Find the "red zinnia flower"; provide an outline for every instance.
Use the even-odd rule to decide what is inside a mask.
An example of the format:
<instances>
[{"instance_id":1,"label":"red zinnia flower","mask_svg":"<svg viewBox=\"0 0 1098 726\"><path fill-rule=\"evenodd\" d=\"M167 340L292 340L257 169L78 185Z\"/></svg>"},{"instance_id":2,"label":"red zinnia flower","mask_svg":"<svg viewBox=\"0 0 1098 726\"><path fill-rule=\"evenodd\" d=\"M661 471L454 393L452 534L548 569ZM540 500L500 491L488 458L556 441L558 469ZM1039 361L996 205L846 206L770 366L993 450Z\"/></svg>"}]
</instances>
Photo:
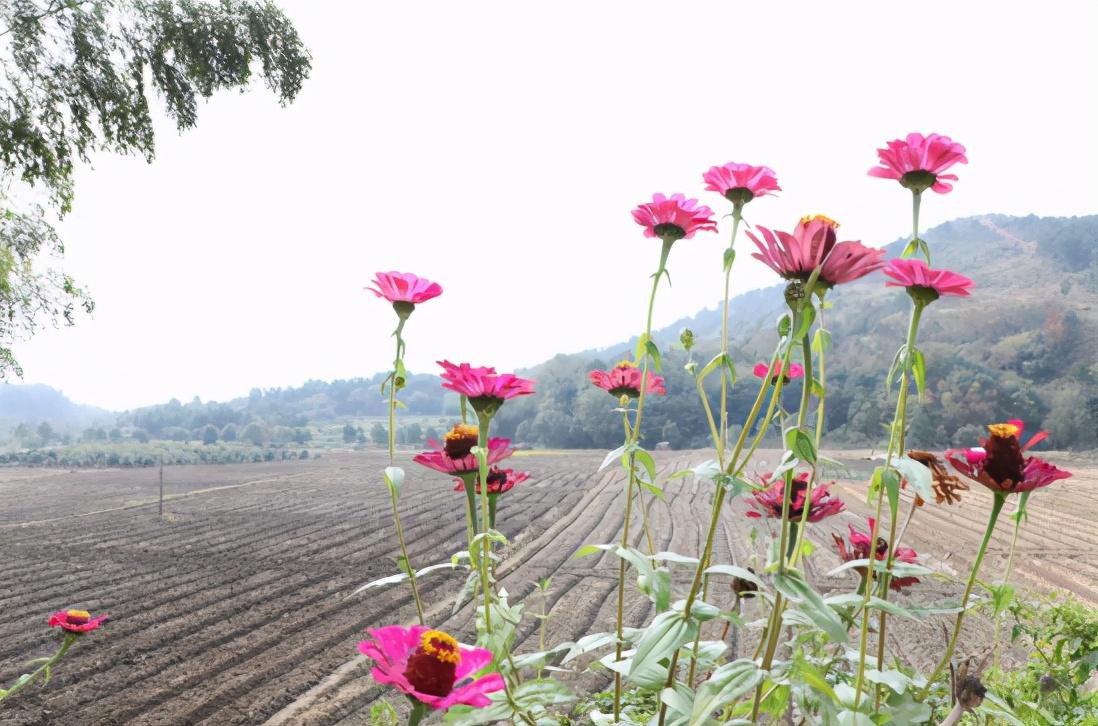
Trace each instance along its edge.
<instances>
[{"instance_id":1,"label":"red zinnia flower","mask_svg":"<svg viewBox=\"0 0 1098 726\"><path fill-rule=\"evenodd\" d=\"M478 428L473 426L459 424L444 435L444 441L441 445L433 440L427 442L434 450L416 455L412 461L445 474L460 475L478 471L479 463L470 450L478 443ZM488 442L488 464L492 465L510 456L513 452L508 438L491 438Z\"/></svg>"},{"instance_id":2,"label":"red zinnia flower","mask_svg":"<svg viewBox=\"0 0 1098 726\"><path fill-rule=\"evenodd\" d=\"M767 488L752 492L753 499L748 501L754 510L746 512L746 516L752 518L768 518L781 519L783 506L785 481L782 477L770 483L770 472L760 475L760 481ZM813 489L809 507L808 522L814 523L840 512L844 509L844 504L840 499L831 497L829 490L830 484L820 484ZM789 514L790 521L800 521L803 511L809 476L809 472L801 472L793 480Z\"/></svg>"},{"instance_id":3,"label":"red zinnia flower","mask_svg":"<svg viewBox=\"0 0 1098 726\"><path fill-rule=\"evenodd\" d=\"M616 397L627 396L631 398L639 397L642 384L642 372L634 363L623 361L609 371L596 370L589 372L589 380L595 385ZM651 394L666 395L663 376L648 373L646 377L646 393Z\"/></svg>"},{"instance_id":4,"label":"red zinnia flower","mask_svg":"<svg viewBox=\"0 0 1098 726\"><path fill-rule=\"evenodd\" d=\"M915 259L892 259L883 270L884 274L893 279L886 282L886 286L905 287L915 300L926 305L941 296L969 296L970 290L974 285L973 281L969 278L951 271L930 269L924 261Z\"/></svg>"},{"instance_id":5,"label":"red zinnia flower","mask_svg":"<svg viewBox=\"0 0 1098 726\"><path fill-rule=\"evenodd\" d=\"M844 562L865 559L869 559L870 545L870 535L857 530L853 525L848 525L849 531L850 551L847 550L846 543L839 535L833 534L833 538L836 543L840 558ZM894 560L910 564L916 564L918 555L912 548L901 547L896 549ZM913 576L901 577L893 576L890 581L890 589L898 591L920 582L918 578ZM875 559L879 561L886 561L888 554L888 542L878 536L875 549ZM855 569L864 579L867 573L867 567L856 567ZM872 517L867 520L872 533L875 521Z\"/></svg>"},{"instance_id":6,"label":"red zinnia flower","mask_svg":"<svg viewBox=\"0 0 1098 726\"><path fill-rule=\"evenodd\" d=\"M762 379L769 378L772 383L776 383L778 378L782 377L785 383L789 383L792 379L804 377L804 367L797 363L791 363L787 372L783 375L783 369L782 360L777 360L772 368L765 362L758 363L753 369L754 376Z\"/></svg>"},{"instance_id":7,"label":"red zinnia flower","mask_svg":"<svg viewBox=\"0 0 1098 726\"><path fill-rule=\"evenodd\" d=\"M868 248L856 241L837 242L836 231L838 223L822 215L801 218L792 234L757 226L765 244L750 231L746 232L759 251L751 254L784 278L806 281L817 266L822 266L819 282L828 287L852 281L881 268L884 264L884 250Z\"/></svg>"},{"instance_id":8,"label":"red zinnia flower","mask_svg":"<svg viewBox=\"0 0 1098 726\"><path fill-rule=\"evenodd\" d=\"M730 162L722 166L714 166L702 176L706 184L705 189L719 193L733 203L745 204L754 198L781 190L774 172L768 167Z\"/></svg>"},{"instance_id":9,"label":"red zinnia flower","mask_svg":"<svg viewBox=\"0 0 1098 726\"><path fill-rule=\"evenodd\" d=\"M1021 420L1012 420L1006 423L988 425L990 437L980 440L981 447L949 450L945 455L954 468L967 477L982 484L995 492L1014 493L1030 491L1047 486L1055 481L1072 477L1071 473L1035 457L1025 457L1022 453L1048 437L1047 431L1038 432L1023 445L1019 441L1025 425Z\"/></svg>"},{"instance_id":10,"label":"red zinnia flower","mask_svg":"<svg viewBox=\"0 0 1098 726\"><path fill-rule=\"evenodd\" d=\"M447 633L420 625L409 628L393 625L367 630L372 639L359 642L358 646L361 653L376 662L370 674L378 683L390 685L412 698L438 710L445 710L459 703L481 708L490 705L491 701L487 694L504 689L503 676L495 672L477 678L473 677L492 662L492 653L488 649L463 646Z\"/></svg>"},{"instance_id":11,"label":"red zinnia flower","mask_svg":"<svg viewBox=\"0 0 1098 726\"><path fill-rule=\"evenodd\" d=\"M365 287L376 296L395 304L402 303L414 305L424 302L438 296L442 293L442 288L438 284L412 274L392 271L375 273L375 278L372 282L378 287Z\"/></svg>"},{"instance_id":12,"label":"red zinnia flower","mask_svg":"<svg viewBox=\"0 0 1098 726\"><path fill-rule=\"evenodd\" d=\"M497 495L508 491L516 485L526 481L531 477L527 472L515 472L511 469L501 469L497 467L491 467L487 478L489 495ZM454 491L465 491L465 484L461 478L455 480ZM479 478L476 483L476 494L481 495L481 488Z\"/></svg>"},{"instance_id":13,"label":"red zinnia flower","mask_svg":"<svg viewBox=\"0 0 1098 726\"><path fill-rule=\"evenodd\" d=\"M877 150L881 166L870 169L868 174L875 177L898 180L905 187L918 194L928 188L940 194L950 192L953 186L946 181L957 181L957 175L941 173L957 163L967 163L964 146L954 142L948 137L933 133L926 137L918 133L911 133L903 140L898 139L887 143L887 148Z\"/></svg>"},{"instance_id":14,"label":"red zinnia flower","mask_svg":"<svg viewBox=\"0 0 1098 726\"><path fill-rule=\"evenodd\" d=\"M634 220L645 228L645 237L658 237L669 243L684 238L689 239L698 231L717 232L717 223L711 218L712 210L705 206L699 206L696 199L687 199L681 194L674 194L669 198L657 193L653 195L653 202L639 205L632 213Z\"/></svg>"},{"instance_id":15,"label":"red zinnia flower","mask_svg":"<svg viewBox=\"0 0 1098 726\"><path fill-rule=\"evenodd\" d=\"M47 621L49 627L59 627L66 631L78 634L82 634L96 630L108 619L107 614L92 618L88 611L71 609L54 612Z\"/></svg>"},{"instance_id":16,"label":"red zinnia flower","mask_svg":"<svg viewBox=\"0 0 1098 726\"><path fill-rule=\"evenodd\" d=\"M444 370L441 376L443 380L443 387L467 397L475 410L492 414L507 400L519 396L534 394L534 381L509 374L498 374L492 367L473 367L466 363L455 365L447 361L438 361Z\"/></svg>"}]
</instances>

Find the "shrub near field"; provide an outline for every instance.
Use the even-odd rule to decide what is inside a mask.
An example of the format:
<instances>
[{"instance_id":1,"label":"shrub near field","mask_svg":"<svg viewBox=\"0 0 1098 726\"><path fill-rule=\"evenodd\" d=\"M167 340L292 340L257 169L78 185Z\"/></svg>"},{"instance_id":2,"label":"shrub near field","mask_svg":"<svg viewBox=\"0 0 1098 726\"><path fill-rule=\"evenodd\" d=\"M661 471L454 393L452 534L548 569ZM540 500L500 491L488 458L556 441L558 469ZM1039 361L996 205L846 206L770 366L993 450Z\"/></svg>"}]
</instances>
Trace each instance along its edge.
<instances>
[{"instance_id":1,"label":"shrub near field","mask_svg":"<svg viewBox=\"0 0 1098 726\"><path fill-rule=\"evenodd\" d=\"M113 467L143 467L156 465L202 464L257 463L267 461L310 458L308 449L263 449L248 445L194 445L171 442L150 442L146 444L134 442L94 443L10 452L0 454L0 465L53 466L71 468L108 466Z\"/></svg>"}]
</instances>

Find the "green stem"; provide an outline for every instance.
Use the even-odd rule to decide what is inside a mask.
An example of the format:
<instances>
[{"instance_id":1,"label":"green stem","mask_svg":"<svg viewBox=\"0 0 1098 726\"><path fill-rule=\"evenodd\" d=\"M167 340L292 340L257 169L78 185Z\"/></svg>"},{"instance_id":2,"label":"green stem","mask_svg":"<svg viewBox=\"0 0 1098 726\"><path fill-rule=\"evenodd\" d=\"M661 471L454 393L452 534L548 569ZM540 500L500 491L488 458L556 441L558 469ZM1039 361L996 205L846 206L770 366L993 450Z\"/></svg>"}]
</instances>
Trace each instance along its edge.
<instances>
[{"instance_id":1,"label":"green stem","mask_svg":"<svg viewBox=\"0 0 1098 726\"><path fill-rule=\"evenodd\" d=\"M408 726L418 726L425 717L429 714L432 709L424 703L411 697L412 705L408 720Z\"/></svg>"},{"instance_id":2,"label":"green stem","mask_svg":"<svg viewBox=\"0 0 1098 726\"><path fill-rule=\"evenodd\" d=\"M995 492L993 504L986 530L965 588L961 603L961 609L957 616L954 628L945 653L926 683L919 695L917 700L922 700L926 697L937 678L951 659L956 645L966 611L968 600L970 596L1001 510L1005 504L1006 494L1001 492Z\"/></svg>"},{"instance_id":3,"label":"green stem","mask_svg":"<svg viewBox=\"0 0 1098 726\"><path fill-rule=\"evenodd\" d=\"M729 372L726 366L722 364L721 368L720 411L720 434L717 446L718 460L723 469L723 455L727 446L728 428L728 397ZM729 327L728 323L730 311L730 280L732 264L725 264L724 275L724 293L722 311L721 342L720 354L727 355L729 351ZM733 205L733 223L730 242L728 249L725 253L726 257L734 254L734 247L742 215L743 202L738 202Z\"/></svg>"},{"instance_id":4,"label":"green stem","mask_svg":"<svg viewBox=\"0 0 1098 726\"><path fill-rule=\"evenodd\" d=\"M396 396L398 376L402 361L402 356L404 349L404 344L402 338L402 331L406 321L405 316L400 318L394 335L396 339L396 355L394 361L394 369L390 381L388 413L388 444L389 466L394 465L395 449L395 422Z\"/></svg>"},{"instance_id":5,"label":"green stem","mask_svg":"<svg viewBox=\"0 0 1098 726\"><path fill-rule=\"evenodd\" d=\"M53 667L63 658L68 650L79 636L74 633L66 633L63 641L57 652L47 660L34 671L26 677L22 677L10 688L6 690L0 691L0 701L16 693L44 673L52 671Z\"/></svg>"},{"instance_id":6,"label":"green stem","mask_svg":"<svg viewBox=\"0 0 1098 726\"><path fill-rule=\"evenodd\" d=\"M417 612L418 619L421 625L425 625L425 618L414 567L409 557L406 545L398 505L396 488L390 488L391 502L395 526L395 530L406 570L409 576L409 580Z\"/></svg>"},{"instance_id":7,"label":"green stem","mask_svg":"<svg viewBox=\"0 0 1098 726\"><path fill-rule=\"evenodd\" d=\"M1001 588L1006 586L1009 582L1012 572L1013 563L1022 519L1025 511L1025 507L1031 492L1027 491L1020 494L1017 506L1012 516L1014 523L1012 537L1005 570L1000 584ZM996 613L993 643L993 664L996 669L999 664L999 652L1001 628L1001 620L1000 613Z\"/></svg>"},{"instance_id":8,"label":"green stem","mask_svg":"<svg viewBox=\"0 0 1098 726\"><path fill-rule=\"evenodd\" d=\"M642 340L640 389L638 393L637 406L634 422L630 428L627 416L625 422L628 474L622 542L622 547L629 547L628 534L634 487L636 483L636 467L634 447L639 443L645 402L647 392L650 357L647 351L647 345L650 340L655 301L660 281L666 270L666 266L673 241L663 241L658 268L654 275L647 310L645 331ZM625 560L620 560L619 567L616 624L616 660L621 660L623 631L624 605ZM613 710L615 722L620 719L622 684L621 674L615 671L614 701Z\"/></svg>"},{"instance_id":9,"label":"green stem","mask_svg":"<svg viewBox=\"0 0 1098 726\"><path fill-rule=\"evenodd\" d=\"M483 592L485 625L486 635L490 637L491 633L491 613L490 609L492 589L490 585L488 569L491 551L489 535L490 511L488 492L488 437L491 415L478 411L478 447L481 451L478 455L481 510L480 533L482 537L482 551L479 564L481 587Z\"/></svg>"}]
</instances>

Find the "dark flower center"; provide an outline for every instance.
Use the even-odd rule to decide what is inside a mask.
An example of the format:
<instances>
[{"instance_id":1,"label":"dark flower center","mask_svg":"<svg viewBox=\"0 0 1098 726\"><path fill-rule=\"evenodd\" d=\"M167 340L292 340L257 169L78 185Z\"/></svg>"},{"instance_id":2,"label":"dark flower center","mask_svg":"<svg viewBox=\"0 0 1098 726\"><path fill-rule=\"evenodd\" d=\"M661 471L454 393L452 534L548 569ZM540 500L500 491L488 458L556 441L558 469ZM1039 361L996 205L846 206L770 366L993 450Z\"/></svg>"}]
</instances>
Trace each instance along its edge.
<instances>
[{"instance_id":1,"label":"dark flower center","mask_svg":"<svg viewBox=\"0 0 1098 726\"><path fill-rule=\"evenodd\" d=\"M904 174L900 180L901 185L914 193L918 194L933 186L936 182L936 174L925 170L916 170Z\"/></svg>"},{"instance_id":2,"label":"dark flower center","mask_svg":"<svg viewBox=\"0 0 1098 726\"><path fill-rule=\"evenodd\" d=\"M448 695L453 689L456 677L456 667L460 660L460 655L456 641L450 636L440 631L428 631L423 634L422 644L408 659L404 674L410 684L419 692L440 697Z\"/></svg>"},{"instance_id":3,"label":"dark flower center","mask_svg":"<svg viewBox=\"0 0 1098 726\"><path fill-rule=\"evenodd\" d=\"M1010 424L998 424L989 427L991 434L985 444L986 457L983 463L983 470L998 484L1012 487L1024 480L1025 460L1015 433L1017 429Z\"/></svg>"},{"instance_id":4,"label":"dark flower center","mask_svg":"<svg viewBox=\"0 0 1098 726\"><path fill-rule=\"evenodd\" d=\"M502 471L496 470L490 472L487 478L488 484L488 491L491 493L500 491L501 487L507 482L507 474Z\"/></svg>"},{"instance_id":5,"label":"dark flower center","mask_svg":"<svg viewBox=\"0 0 1098 726\"><path fill-rule=\"evenodd\" d=\"M658 224L652 229L656 235L665 241L675 241L681 239L686 236L686 231L679 225L668 222Z\"/></svg>"},{"instance_id":6,"label":"dark flower center","mask_svg":"<svg viewBox=\"0 0 1098 726\"><path fill-rule=\"evenodd\" d=\"M444 451L450 459L460 459L469 455L473 447L477 445L479 432L476 426L460 424L444 435Z\"/></svg>"},{"instance_id":7,"label":"dark flower center","mask_svg":"<svg viewBox=\"0 0 1098 726\"><path fill-rule=\"evenodd\" d=\"M739 205L743 205L749 202L754 198L754 194L746 187L731 188L724 192L724 197L734 204Z\"/></svg>"}]
</instances>

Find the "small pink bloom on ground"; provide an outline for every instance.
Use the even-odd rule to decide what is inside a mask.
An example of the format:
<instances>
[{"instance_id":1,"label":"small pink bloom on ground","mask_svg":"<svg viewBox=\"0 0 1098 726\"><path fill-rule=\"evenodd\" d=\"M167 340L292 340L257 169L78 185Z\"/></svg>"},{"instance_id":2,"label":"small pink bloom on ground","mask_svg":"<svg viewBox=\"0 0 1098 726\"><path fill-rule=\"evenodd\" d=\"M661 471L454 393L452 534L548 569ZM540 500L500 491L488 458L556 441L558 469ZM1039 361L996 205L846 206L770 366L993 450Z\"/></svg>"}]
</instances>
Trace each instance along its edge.
<instances>
[{"instance_id":1,"label":"small pink bloom on ground","mask_svg":"<svg viewBox=\"0 0 1098 726\"><path fill-rule=\"evenodd\" d=\"M88 611L71 609L54 612L47 621L49 627L59 627L65 631L81 634L97 630L108 618L107 614L92 618Z\"/></svg>"},{"instance_id":2,"label":"small pink bloom on ground","mask_svg":"<svg viewBox=\"0 0 1098 726\"><path fill-rule=\"evenodd\" d=\"M508 491L518 484L527 481L531 476L525 472L515 472L511 469L501 469L497 467L492 467L488 475L488 491L490 495L503 493ZM465 484L461 478L455 480L454 491L465 491ZM481 495L481 486L478 478L475 490L477 495Z\"/></svg>"},{"instance_id":3,"label":"small pink bloom on ground","mask_svg":"<svg viewBox=\"0 0 1098 726\"><path fill-rule=\"evenodd\" d=\"M754 510L746 512L746 516L752 518L768 518L781 519L785 490L785 481L781 477L770 483L771 474L767 473L760 477L762 484L767 488L752 493L752 499L747 500ZM808 522L814 523L843 511L844 503L836 497L832 497L829 491L830 484L820 484L813 489L809 506ZM809 476L808 472L802 472L793 479L789 515L790 521L799 522L803 513Z\"/></svg>"},{"instance_id":4,"label":"small pink bloom on ground","mask_svg":"<svg viewBox=\"0 0 1098 726\"><path fill-rule=\"evenodd\" d=\"M477 471L480 465L471 450L478 443L478 427L459 424L444 435L445 442L441 444L433 440L427 442L434 450L417 454L412 461L445 474L459 475ZM495 464L513 454L509 438L491 438L488 442L488 465Z\"/></svg>"},{"instance_id":5,"label":"small pink bloom on ground","mask_svg":"<svg viewBox=\"0 0 1098 726\"><path fill-rule=\"evenodd\" d=\"M797 363L790 363L788 370L783 376L783 369L782 360L777 360L772 368L765 362L758 363L753 369L753 375L759 379L769 378L772 383L776 383L778 378L782 377L786 383L793 379L804 377L804 370L803 366Z\"/></svg>"},{"instance_id":6,"label":"small pink bloom on ground","mask_svg":"<svg viewBox=\"0 0 1098 726\"><path fill-rule=\"evenodd\" d=\"M837 547L840 558L843 562L858 560L870 559L870 535L857 530L853 525L848 525L850 549L848 550L844 539L836 534L832 535ZM898 577L893 576L890 581L890 589L900 591L921 581L915 576ZM910 564L917 564L917 554L912 548L898 547L893 560ZM888 556L888 542L879 536L874 549L874 558L879 561L886 561ZM867 574L867 567L856 567L855 569L864 579ZM868 522L871 533L873 531L875 520L869 517Z\"/></svg>"}]
</instances>

